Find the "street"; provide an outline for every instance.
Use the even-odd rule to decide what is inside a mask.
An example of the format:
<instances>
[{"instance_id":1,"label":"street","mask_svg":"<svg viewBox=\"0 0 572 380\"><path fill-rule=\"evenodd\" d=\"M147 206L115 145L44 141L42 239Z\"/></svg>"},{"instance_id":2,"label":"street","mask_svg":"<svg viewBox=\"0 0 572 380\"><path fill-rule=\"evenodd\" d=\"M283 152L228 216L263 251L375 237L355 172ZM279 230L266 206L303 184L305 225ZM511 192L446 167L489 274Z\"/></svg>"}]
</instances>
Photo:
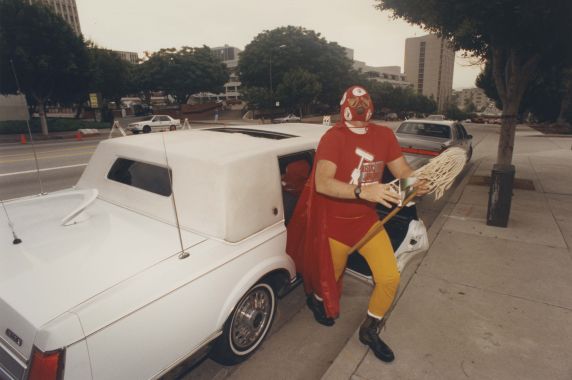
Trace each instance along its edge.
<instances>
[{"instance_id":1,"label":"street","mask_svg":"<svg viewBox=\"0 0 572 380\"><path fill-rule=\"evenodd\" d=\"M319 378L328 368L362 320L369 296L369 285L357 279L346 276L342 306L342 316L331 329L316 324L311 315L305 308L303 287L297 288L278 303L278 311L275 323L267 339L259 351L245 363L232 367L221 366L207 358L191 369L183 365L173 372L175 378L189 379L194 378L204 379L229 377L246 379L264 377L265 370L274 369L283 365L277 352L282 352L286 355L296 351L300 357L288 359L297 362L295 368L285 366L283 374L289 373L294 378ZM81 175L100 139L79 141L73 140L36 143L36 149L43 191L49 192L73 186ZM34 153L31 145L12 144L0 146L0 196L2 200L41 193L35 164ZM417 204L419 213L428 229L449 199L451 191L436 203L430 199L424 199ZM497 133L498 128L489 126L468 124L467 129L472 134L475 153L473 161L479 157L479 144L488 134ZM402 276L402 290L416 265L414 260ZM400 122L386 123L395 130ZM469 172L473 162L464 171L462 176Z\"/></svg>"}]
</instances>

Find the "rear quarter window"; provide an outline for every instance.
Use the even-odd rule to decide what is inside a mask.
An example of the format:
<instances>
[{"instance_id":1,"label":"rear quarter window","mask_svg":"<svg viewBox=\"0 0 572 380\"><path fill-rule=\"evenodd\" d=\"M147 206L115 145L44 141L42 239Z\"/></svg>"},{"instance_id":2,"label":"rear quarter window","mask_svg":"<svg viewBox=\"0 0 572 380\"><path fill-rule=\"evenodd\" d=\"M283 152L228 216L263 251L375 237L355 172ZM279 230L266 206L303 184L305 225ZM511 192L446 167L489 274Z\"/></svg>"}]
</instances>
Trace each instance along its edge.
<instances>
[{"instance_id":1,"label":"rear quarter window","mask_svg":"<svg viewBox=\"0 0 572 380\"><path fill-rule=\"evenodd\" d=\"M114 163L108 173L107 178L113 181L119 182L123 184L164 196L170 196L172 191L171 188L171 171L164 167L128 159L122 158L118 158Z\"/></svg>"},{"instance_id":2,"label":"rear quarter window","mask_svg":"<svg viewBox=\"0 0 572 380\"><path fill-rule=\"evenodd\" d=\"M414 135L431 137L442 138L451 138L451 130L449 126L445 125L426 123L402 123L395 133L411 134Z\"/></svg>"}]
</instances>

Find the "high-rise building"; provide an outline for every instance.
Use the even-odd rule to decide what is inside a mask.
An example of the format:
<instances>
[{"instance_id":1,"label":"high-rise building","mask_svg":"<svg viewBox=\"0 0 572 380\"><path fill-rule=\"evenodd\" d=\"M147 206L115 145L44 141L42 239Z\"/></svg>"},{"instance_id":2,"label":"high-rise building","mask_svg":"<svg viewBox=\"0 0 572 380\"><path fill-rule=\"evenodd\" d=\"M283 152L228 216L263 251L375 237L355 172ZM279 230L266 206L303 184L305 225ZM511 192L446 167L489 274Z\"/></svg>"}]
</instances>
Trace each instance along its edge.
<instances>
[{"instance_id":1,"label":"high-rise building","mask_svg":"<svg viewBox=\"0 0 572 380\"><path fill-rule=\"evenodd\" d=\"M76 0L29 0L29 4L37 3L46 5L51 8L54 12L64 19L71 27L77 35L81 35L81 30L80 26L78 13L76 4Z\"/></svg>"},{"instance_id":2,"label":"high-rise building","mask_svg":"<svg viewBox=\"0 0 572 380\"><path fill-rule=\"evenodd\" d=\"M452 92L453 75L455 55L455 52L447 41L434 35L424 36L406 39L405 50L405 57L404 70L407 81L413 84L415 89L418 93L432 98L437 102L438 110L443 111L446 105L450 100Z\"/></svg>"}]
</instances>

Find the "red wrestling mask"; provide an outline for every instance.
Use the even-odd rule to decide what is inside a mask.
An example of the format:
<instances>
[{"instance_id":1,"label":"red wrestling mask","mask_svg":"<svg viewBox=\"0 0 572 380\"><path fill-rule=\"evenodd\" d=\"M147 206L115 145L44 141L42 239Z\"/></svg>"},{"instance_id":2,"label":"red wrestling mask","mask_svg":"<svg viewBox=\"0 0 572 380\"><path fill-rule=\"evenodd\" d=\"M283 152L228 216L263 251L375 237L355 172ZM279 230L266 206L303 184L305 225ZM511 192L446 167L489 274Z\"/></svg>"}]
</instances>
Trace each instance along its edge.
<instances>
[{"instance_id":1,"label":"red wrestling mask","mask_svg":"<svg viewBox=\"0 0 572 380\"><path fill-rule=\"evenodd\" d=\"M373 114L373 103L370 96L365 89L359 86L353 86L346 90L340 102L341 107L340 112L342 121L361 121L366 122L370 120Z\"/></svg>"}]
</instances>

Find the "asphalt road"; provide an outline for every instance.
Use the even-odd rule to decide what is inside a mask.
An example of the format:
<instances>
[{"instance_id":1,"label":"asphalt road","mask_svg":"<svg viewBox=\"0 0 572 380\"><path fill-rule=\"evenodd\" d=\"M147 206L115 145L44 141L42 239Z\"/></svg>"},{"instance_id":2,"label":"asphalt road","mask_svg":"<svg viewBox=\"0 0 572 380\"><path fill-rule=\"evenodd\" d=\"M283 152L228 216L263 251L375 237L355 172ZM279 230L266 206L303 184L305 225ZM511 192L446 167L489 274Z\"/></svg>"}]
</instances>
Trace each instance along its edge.
<instances>
[{"instance_id":1,"label":"asphalt road","mask_svg":"<svg viewBox=\"0 0 572 380\"><path fill-rule=\"evenodd\" d=\"M305 340L322 348L305 353L296 366L291 378L319 378L327 369L363 318L362 311L366 308L370 286L354 279L347 279L342 300L347 304L344 318L338 321L334 330L325 335L323 328L315 323L305 308L303 291L300 286L279 302L277 318L270 335L259 352L243 364L232 367L221 366L208 359L204 360L193 368L181 366L175 378L188 379L257 378L273 372L283 359L277 353L287 355L298 350L297 346ZM81 141L69 140L54 142L42 142L36 144L36 153L43 191L48 192L68 188L74 185L81 175L100 139ZM32 145L6 144L0 146L0 199L8 199L41 193ZM418 205L418 211L428 229L447 202L447 195L436 203L430 199L423 199ZM490 133L497 133L495 129L482 125L468 124L467 129L474 137L475 152L480 142ZM390 127L396 128L399 123L389 123ZM463 172L463 176L469 171L470 166Z\"/></svg>"},{"instance_id":2,"label":"asphalt road","mask_svg":"<svg viewBox=\"0 0 572 380\"><path fill-rule=\"evenodd\" d=\"M44 193L67 188L74 185L80 177L96 147L99 140L78 141L72 140L67 140L60 142L44 142L35 144L37 161L40 169L40 176ZM22 145L18 144L5 144L0 147L0 199L8 199L41 193L38 175L34 150L31 144Z\"/></svg>"}]
</instances>

